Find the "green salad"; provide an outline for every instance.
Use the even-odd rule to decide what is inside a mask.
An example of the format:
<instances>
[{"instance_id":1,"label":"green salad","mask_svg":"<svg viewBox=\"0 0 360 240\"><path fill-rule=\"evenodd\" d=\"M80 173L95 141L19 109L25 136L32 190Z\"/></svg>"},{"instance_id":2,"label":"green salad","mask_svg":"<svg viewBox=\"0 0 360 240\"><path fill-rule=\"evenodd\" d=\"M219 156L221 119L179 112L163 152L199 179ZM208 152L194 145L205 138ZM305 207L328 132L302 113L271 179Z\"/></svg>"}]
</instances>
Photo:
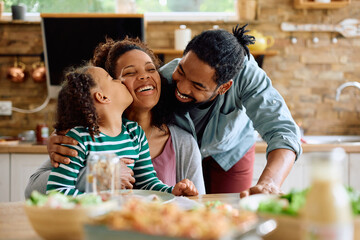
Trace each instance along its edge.
<instances>
[{"instance_id":1,"label":"green salad","mask_svg":"<svg viewBox=\"0 0 360 240\"><path fill-rule=\"evenodd\" d=\"M289 194L282 195L278 198L270 199L260 202L259 206L257 211L261 213L281 214L290 215L294 215L294 216L298 215L300 209L304 206L308 189L306 189L301 191L297 190L292 190ZM360 192L357 191L350 187L348 187L347 190L351 201L353 213L355 215L360 215Z\"/></svg>"},{"instance_id":2,"label":"green salad","mask_svg":"<svg viewBox=\"0 0 360 240\"><path fill-rule=\"evenodd\" d=\"M58 192L53 191L47 195L42 194L36 191L33 191L29 199L26 200L26 204L32 206L41 206L55 208L61 208L66 209L75 208L81 206L83 207L97 205L103 202L100 196L92 194L83 194L76 197L68 196Z\"/></svg>"}]
</instances>

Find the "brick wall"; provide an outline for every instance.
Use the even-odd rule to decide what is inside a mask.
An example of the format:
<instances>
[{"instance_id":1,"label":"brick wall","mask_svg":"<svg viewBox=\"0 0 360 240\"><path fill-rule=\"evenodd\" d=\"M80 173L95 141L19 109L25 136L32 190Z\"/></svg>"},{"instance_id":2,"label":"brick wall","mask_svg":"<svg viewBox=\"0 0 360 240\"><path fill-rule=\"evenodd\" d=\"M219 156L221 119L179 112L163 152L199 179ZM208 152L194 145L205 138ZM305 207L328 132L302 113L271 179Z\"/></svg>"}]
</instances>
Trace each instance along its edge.
<instances>
[{"instance_id":1,"label":"brick wall","mask_svg":"<svg viewBox=\"0 0 360 240\"><path fill-rule=\"evenodd\" d=\"M41 105L47 97L47 88L45 82L39 83L35 83L30 76L32 69L32 64L41 60L40 56L36 55L43 52L41 28L39 23L22 23L0 22L0 100L11 100L14 107L25 109L32 109ZM56 102L52 101L42 111L30 114L26 114L13 111L12 116L0 116L0 136L16 136L20 133L26 130L35 130L38 123L46 122L49 126L53 126ZM9 56L1 56L1 54L16 54L35 55L35 56L19 56L18 60L26 65L26 70L25 81L21 83L14 83L7 79L7 71L14 63L17 57Z\"/></svg>"},{"instance_id":2,"label":"brick wall","mask_svg":"<svg viewBox=\"0 0 360 240\"><path fill-rule=\"evenodd\" d=\"M258 30L265 35L272 35L275 39L275 45L271 48L279 52L276 56L265 57L263 67L272 80L274 85L284 97L296 121L302 124L306 134L315 135L327 135L334 134L355 135L360 134L360 90L355 88L348 88L344 89L339 102L335 102L335 90L340 84L350 81L360 81L360 38L345 38L333 33L295 33L291 34L298 39L298 43L294 45L290 42L291 33L280 31L280 24L285 21L299 23L338 23L347 18L360 18L360 0L352 0L350 5L343 8L331 10L301 10L293 9L293 0L258 0L258 15L256 20L250 22L249 28ZM6 79L6 70L15 59L10 57L0 57L0 100L10 99L16 107L31 108L41 105L46 95L46 83L35 83L29 78L23 83L15 84ZM0 25L0 53L40 53L42 50L40 25L38 23L26 24L2 23ZM192 31L193 36L211 27L216 24L225 29L229 30L238 23L243 24L246 22L148 22L146 38L149 45L153 48L174 48L174 30L181 24L186 24ZM56 103L53 101L41 112L34 114L22 114L14 112L11 117L0 117L0 135L15 135L24 130L34 129L38 122L47 122L51 127L54 117L54 111ZM35 57L23 57L22 61L30 66L32 62L39 60ZM334 36L338 36L338 44L332 44L330 39ZM314 36L318 37L320 41L316 45L311 41Z\"/></svg>"}]
</instances>

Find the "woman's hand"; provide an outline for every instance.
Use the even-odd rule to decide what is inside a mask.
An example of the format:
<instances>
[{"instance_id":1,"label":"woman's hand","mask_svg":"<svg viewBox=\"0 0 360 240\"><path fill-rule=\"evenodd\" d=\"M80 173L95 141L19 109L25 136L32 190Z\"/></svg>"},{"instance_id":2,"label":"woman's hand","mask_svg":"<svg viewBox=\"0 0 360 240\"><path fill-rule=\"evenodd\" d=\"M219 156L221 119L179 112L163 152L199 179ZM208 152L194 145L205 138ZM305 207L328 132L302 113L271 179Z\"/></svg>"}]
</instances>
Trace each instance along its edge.
<instances>
[{"instance_id":1,"label":"woman's hand","mask_svg":"<svg viewBox=\"0 0 360 240\"><path fill-rule=\"evenodd\" d=\"M120 177L121 181L121 189L132 189L135 182L135 178L133 177L134 173L128 166L127 168L127 164L133 164L135 160L126 158L122 158L120 159L121 167L121 171L120 169L121 175Z\"/></svg>"},{"instance_id":2,"label":"woman's hand","mask_svg":"<svg viewBox=\"0 0 360 240\"><path fill-rule=\"evenodd\" d=\"M187 179L183 179L174 186L172 193L173 194L176 196L182 196L180 195L187 196L194 196L198 195L198 191L195 186L193 182Z\"/></svg>"},{"instance_id":3,"label":"woman's hand","mask_svg":"<svg viewBox=\"0 0 360 240\"><path fill-rule=\"evenodd\" d=\"M61 144L76 145L78 144L78 142L72 138L63 135L68 131L62 133L57 134L54 132L50 135L49 140L47 145L47 149L49 154L52 166L56 168L57 167L59 166L59 163L68 164L70 163L70 159L64 156L69 156L73 157L77 156L77 151L61 145Z\"/></svg>"}]
</instances>

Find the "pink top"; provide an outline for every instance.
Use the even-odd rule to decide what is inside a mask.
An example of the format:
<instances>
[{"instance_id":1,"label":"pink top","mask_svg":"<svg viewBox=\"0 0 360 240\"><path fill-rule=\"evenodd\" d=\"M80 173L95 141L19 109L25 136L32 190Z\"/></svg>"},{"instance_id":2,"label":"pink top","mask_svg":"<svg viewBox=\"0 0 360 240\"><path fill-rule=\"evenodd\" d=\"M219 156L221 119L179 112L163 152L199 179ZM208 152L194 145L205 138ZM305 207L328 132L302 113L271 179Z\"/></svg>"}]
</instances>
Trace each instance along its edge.
<instances>
[{"instance_id":1,"label":"pink top","mask_svg":"<svg viewBox=\"0 0 360 240\"><path fill-rule=\"evenodd\" d=\"M152 160L154 168L157 174L157 177L164 183L170 186L174 186L176 183L176 160L175 153L172 142L171 136L170 136L167 141L163 151L159 156L153 159Z\"/></svg>"}]
</instances>

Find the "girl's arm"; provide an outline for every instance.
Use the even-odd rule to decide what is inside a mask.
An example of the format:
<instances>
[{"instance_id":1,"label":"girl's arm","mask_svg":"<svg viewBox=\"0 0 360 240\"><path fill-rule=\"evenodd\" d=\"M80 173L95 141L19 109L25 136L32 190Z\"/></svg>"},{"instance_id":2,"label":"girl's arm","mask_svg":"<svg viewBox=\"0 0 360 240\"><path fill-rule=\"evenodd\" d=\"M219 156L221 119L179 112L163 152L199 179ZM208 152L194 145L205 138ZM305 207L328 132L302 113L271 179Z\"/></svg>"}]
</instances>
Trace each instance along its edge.
<instances>
[{"instance_id":1,"label":"girl's arm","mask_svg":"<svg viewBox=\"0 0 360 240\"><path fill-rule=\"evenodd\" d=\"M79 191L76 187L76 182L77 184L79 174L79 170L85 167L85 158L86 160L85 148L83 144L81 144L81 140L80 136L76 135L77 134L71 131L66 135L68 135L75 139L79 142L77 146L70 145L66 145L70 148L76 151L78 156L74 157L67 156L70 160L70 164L60 164L58 168L53 168L49 176L47 184L46 192L53 191L53 190L61 192L66 195L70 195L75 196L84 193Z\"/></svg>"}]
</instances>

